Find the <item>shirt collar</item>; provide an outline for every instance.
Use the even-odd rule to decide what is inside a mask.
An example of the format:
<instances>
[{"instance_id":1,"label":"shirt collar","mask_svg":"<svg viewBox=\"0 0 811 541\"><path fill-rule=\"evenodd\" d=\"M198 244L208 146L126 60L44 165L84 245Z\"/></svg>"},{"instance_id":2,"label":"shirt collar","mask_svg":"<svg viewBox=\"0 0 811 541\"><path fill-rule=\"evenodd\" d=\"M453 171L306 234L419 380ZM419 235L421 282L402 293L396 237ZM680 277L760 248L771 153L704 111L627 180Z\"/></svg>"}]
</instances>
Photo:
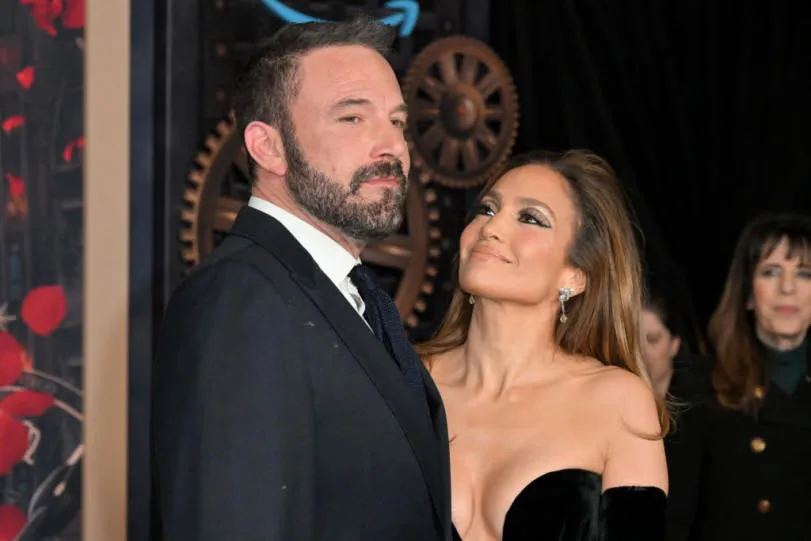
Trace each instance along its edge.
<instances>
[{"instance_id":1,"label":"shirt collar","mask_svg":"<svg viewBox=\"0 0 811 541\"><path fill-rule=\"evenodd\" d=\"M346 279L353 267L361 263L359 259L354 257L340 244L302 219L263 199L253 195L248 202L248 206L272 216L285 227L310 255L327 277L337 286Z\"/></svg>"}]
</instances>

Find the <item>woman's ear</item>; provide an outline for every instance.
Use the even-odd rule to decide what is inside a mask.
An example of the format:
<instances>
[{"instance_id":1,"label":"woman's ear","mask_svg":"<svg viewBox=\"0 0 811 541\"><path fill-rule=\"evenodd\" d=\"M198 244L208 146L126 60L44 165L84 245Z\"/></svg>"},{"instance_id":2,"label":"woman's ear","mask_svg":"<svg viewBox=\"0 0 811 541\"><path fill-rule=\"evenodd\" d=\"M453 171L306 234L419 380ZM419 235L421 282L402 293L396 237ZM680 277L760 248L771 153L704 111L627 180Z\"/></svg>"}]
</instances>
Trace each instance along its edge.
<instances>
[{"instance_id":1,"label":"woman's ear","mask_svg":"<svg viewBox=\"0 0 811 541\"><path fill-rule=\"evenodd\" d=\"M580 269L572 269L570 277L566 280L566 287L569 287L573 289L573 296L579 295L584 292L587 286L588 281L586 276L584 272Z\"/></svg>"},{"instance_id":2,"label":"woman's ear","mask_svg":"<svg viewBox=\"0 0 811 541\"><path fill-rule=\"evenodd\" d=\"M246 150L259 167L279 177L284 176L287 171L287 163L283 140L279 131L274 127L259 121L253 121L247 125L244 131L244 138Z\"/></svg>"},{"instance_id":3,"label":"woman's ear","mask_svg":"<svg viewBox=\"0 0 811 541\"><path fill-rule=\"evenodd\" d=\"M671 345L670 343L669 353L671 358L675 358L679 351L681 344L681 338L677 336L673 336L671 339Z\"/></svg>"}]
</instances>

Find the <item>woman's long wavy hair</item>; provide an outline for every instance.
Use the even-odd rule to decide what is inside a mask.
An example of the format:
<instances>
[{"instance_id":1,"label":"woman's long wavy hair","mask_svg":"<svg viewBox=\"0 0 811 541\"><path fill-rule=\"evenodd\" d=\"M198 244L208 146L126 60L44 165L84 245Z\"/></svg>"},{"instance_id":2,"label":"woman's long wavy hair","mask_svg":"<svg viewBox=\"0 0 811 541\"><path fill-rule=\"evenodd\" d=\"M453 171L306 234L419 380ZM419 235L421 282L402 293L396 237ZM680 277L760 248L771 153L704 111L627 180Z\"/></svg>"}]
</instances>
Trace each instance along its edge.
<instances>
[{"instance_id":1,"label":"woman's long wavy hair","mask_svg":"<svg viewBox=\"0 0 811 541\"><path fill-rule=\"evenodd\" d=\"M571 299L566 306L567 322L556 324L556 340L561 349L571 354L593 357L606 365L615 365L626 369L650 383L642 358L639 340L639 319L642 305L643 285L640 257L629 212L621 185L610 165L597 155L585 150L572 150L562 153L538 151L515 157L508 164L502 174L527 165L542 165L558 173L565 179L577 210L578 221L574 240L568 254L568 264L584 273L588 282L584 292ZM455 269L456 288L444 320L432 339L417 346L417 351L430 367L435 356L462 346L467 340L473 309L458 282L458 269ZM670 417L664 402L660 401L658 406L663 434L668 432ZM490 191L501 176L488 182L479 196L479 200Z\"/></svg>"},{"instance_id":2,"label":"woman's long wavy hair","mask_svg":"<svg viewBox=\"0 0 811 541\"><path fill-rule=\"evenodd\" d=\"M716 365L711 379L719 402L726 407L753 414L768 388L768 380L761 343L756 335L754 312L748 308L752 301L754 277L758 264L770 255L783 239L787 240L789 248L789 257L799 256L807 263L811 263L811 219L802 215L788 214L764 214L751 221L741 233L734 252L720 301L709 322L708 335L715 351Z\"/></svg>"}]
</instances>

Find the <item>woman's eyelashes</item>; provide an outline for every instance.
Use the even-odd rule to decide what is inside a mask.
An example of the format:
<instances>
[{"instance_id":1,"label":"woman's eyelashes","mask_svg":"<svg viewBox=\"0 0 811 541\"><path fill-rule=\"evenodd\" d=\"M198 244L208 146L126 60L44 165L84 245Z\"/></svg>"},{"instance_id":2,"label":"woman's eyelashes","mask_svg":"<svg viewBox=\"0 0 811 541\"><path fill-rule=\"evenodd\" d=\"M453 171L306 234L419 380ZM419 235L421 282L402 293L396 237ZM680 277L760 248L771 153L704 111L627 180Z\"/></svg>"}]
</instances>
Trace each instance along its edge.
<instances>
[{"instance_id":1,"label":"woman's eyelashes","mask_svg":"<svg viewBox=\"0 0 811 541\"><path fill-rule=\"evenodd\" d=\"M522 209L517 214L517 218L519 222L542 227L547 228L551 227L549 220L545 218L541 212L533 209ZM479 215L494 216L498 211L493 203L483 202L478 205L475 209L475 215Z\"/></svg>"},{"instance_id":2,"label":"woman's eyelashes","mask_svg":"<svg viewBox=\"0 0 811 541\"><path fill-rule=\"evenodd\" d=\"M522 211L519 215L521 221L528 224L535 225L546 228L551 228L551 225L547 219L542 216L538 211L538 213L526 211Z\"/></svg>"},{"instance_id":3,"label":"woman's eyelashes","mask_svg":"<svg viewBox=\"0 0 811 541\"><path fill-rule=\"evenodd\" d=\"M474 209L474 215L491 215L495 214L495 209L491 204L482 202L477 205Z\"/></svg>"}]
</instances>

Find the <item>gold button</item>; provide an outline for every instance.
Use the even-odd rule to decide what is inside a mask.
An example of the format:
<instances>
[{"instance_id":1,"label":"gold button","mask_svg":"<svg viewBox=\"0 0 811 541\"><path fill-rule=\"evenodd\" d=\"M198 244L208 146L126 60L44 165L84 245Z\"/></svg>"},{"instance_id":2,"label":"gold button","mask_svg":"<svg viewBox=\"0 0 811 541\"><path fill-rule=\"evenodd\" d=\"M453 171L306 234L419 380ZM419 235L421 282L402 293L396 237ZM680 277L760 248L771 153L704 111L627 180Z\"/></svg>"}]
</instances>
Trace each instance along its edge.
<instances>
[{"instance_id":1,"label":"gold button","mask_svg":"<svg viewBox=\"0 0 811 541\"><path fill-rule=\"evenodd\" d=\"M759 453L763 452L766 448L766 444L765 440L759 437L756 437L751 440L750 444L751 448L754 453Z\"/></svg>"},{"instance_id":2,"label":"gold button","mask_svg":"<svg viewBox=\"0 0 811 541\"><path fill-rule=\"evenodd\" d=\"M759 400L763 398L765 394L764 388L760 386L758 386L754 388L753 393L755 398Z\"/></svg>"},{"instance_id":3,"label":"gold button","mask_svg":"<svg viewBox=\"0 0 811 541\"><path fill-rule=\"evenodd\" d=\"M758 501L758 509L760 513L765 514L769 513L771 506L770 501L766 499L765 499Z\"/></svg>"}]
</instances>

